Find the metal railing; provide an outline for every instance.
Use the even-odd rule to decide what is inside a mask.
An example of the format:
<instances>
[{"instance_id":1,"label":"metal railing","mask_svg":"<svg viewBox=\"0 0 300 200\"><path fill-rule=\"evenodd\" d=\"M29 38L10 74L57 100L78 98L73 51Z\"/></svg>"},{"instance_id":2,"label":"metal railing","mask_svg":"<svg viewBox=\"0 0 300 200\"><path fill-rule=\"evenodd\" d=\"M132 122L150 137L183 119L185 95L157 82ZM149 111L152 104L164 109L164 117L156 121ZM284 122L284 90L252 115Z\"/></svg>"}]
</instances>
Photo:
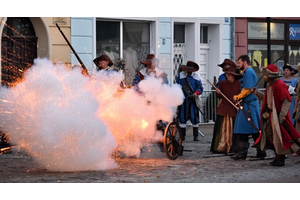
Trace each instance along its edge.
<instances>
[{"instance_id":1,"label":"metal railing","mask_svg":"<svg viewBox=\"0 0 300 200\"><path fill-rule=\"evenodd\" d=\"M214 124L216 119L216 111L219 100L216 96L216 91L214 90L204 90L200 97L201 99L201 104L202 104L200 112L200 124ZM261 92L265 92L265 88L262 88L258 90ZM262 104L262 103L260 100L259 103L260 109Z\"/></svg>"}]
</instances>

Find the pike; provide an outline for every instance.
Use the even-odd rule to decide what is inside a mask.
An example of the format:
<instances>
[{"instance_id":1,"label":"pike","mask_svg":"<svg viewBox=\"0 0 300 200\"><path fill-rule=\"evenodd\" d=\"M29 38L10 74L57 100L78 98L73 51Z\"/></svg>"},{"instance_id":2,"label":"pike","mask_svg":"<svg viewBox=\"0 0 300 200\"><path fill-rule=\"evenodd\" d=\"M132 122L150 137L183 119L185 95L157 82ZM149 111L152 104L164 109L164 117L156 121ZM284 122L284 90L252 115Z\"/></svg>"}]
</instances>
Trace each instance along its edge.
<instances>
[{"instance_id":1,"label":"pike","mask_svg":"<svg viewBox=\"0 0 300 200\"><path fill-rule=\"evenodd\" d=\"M79 57L74 49L70 43L61 29L57 23L56 24L56 25L58 29L69 46L73 52L73 53L79 62L85 73L88 75L88 73L87 69L80 58Z\"/></svg>"}]
</instances>

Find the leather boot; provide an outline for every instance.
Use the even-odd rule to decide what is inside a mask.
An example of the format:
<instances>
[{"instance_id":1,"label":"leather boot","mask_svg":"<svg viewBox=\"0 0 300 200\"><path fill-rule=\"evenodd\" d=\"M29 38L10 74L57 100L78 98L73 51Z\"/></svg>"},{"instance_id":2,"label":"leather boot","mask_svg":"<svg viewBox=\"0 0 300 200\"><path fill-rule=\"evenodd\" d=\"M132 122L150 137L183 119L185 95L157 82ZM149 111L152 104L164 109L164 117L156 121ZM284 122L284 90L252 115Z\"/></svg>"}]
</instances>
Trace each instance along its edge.
<instances>
[{"instance_id":1,"label":"leather boot","mask_svg":"<svg viewBox=\"0 0 300 200\"><path fill-rule=\"evenodd\" d=\"M180 127L181 138L183 142L185 140L186 132L186 128L182 128Z\"/></svg>"},{"instance_id":2,"label":"leather boot","mask_svg":"<svg viewBox=\"0 0 300 200\"><path fill-rule=\"evenodd\" d=\"M257 158L261 158L262 159L266 157L266 151L264 150L260 150L258 147L257 149L257 153L255 157Z\"/></svg>"},{"instance_id":3,"label":"leather boot","mask_svg":"<svg viewBox=\"0 0 300 200\"><path fill-rule=\"evenodd\" d=\"M280 155L276 154L276 156L272 162L270 162L270 165L273 166L284 166L285 164L285 155Z\"/></svg>"},{"instance_id":4,"label":"leather boot","mask_svg":"<svg viewBox=\"0 0 300 200\"><path fill-rule=\"evenodd\" d=\"M199 141L198 136L198 127L193 127L193 131L194 141Z\"/></svg>"},{"instance_id":5,"label":"leather boot","mask_svg":"<svg viewBox=\"0 0 300 200\"><path fill-rule=\"evenodd\" d=\"M248 157L247 156L249 146L249 142L243 141L239 141L239 148L238 153L233 156L229 157L232 159L237 160L244 160Z\"/></svg>"}]
</instances>

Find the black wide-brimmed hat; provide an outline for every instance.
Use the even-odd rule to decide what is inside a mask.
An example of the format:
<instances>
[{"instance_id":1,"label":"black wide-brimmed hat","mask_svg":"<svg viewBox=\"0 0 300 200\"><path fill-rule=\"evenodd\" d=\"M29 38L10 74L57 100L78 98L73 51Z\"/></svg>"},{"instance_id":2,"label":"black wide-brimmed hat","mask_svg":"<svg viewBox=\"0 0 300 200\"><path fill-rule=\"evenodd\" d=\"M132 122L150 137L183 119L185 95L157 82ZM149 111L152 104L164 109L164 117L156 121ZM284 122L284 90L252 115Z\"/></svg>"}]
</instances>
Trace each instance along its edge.
<instances>
[{"instance_id":1,"label":"black wide-brimmed hat","mask_svg":"<svg viewBox=\"0 0 300 200\"><path fill-rule=\"evenodd\" d=\"M182 70L189 72L194 72L199 70L199 68L198 64L192 61L188 61L186 65L183 65L181 66Z\"/></svg>"},{"instance_id":2,"label":"black wide-brimmed hat","mask_svg":"<svg viewBox=\"0 0 300 200\"><path fill-rule=\"evenodd\" d=\"M108 61L108 66L114 65L113 64L113 63L109 57L108 55L104 54L94 59L93 61L97 67L99 61Z\"/></svg>"}]
</instances>

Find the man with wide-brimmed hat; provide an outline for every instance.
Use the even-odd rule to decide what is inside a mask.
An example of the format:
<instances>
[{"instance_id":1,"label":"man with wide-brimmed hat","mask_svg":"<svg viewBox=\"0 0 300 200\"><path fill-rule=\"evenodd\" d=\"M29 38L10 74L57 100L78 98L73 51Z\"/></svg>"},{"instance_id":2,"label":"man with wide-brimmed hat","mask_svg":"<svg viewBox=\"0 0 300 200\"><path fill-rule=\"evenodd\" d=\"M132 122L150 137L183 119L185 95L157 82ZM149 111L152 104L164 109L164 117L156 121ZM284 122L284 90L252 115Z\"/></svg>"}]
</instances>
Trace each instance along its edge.
<instances>
[{"instance_id":1,"label":"man with wide-brimmed hat","mask_svg":"<svg viewBox=\"0 0 300 200\"><path fill-rule=\"evenodd\" d=\"M185 100L181 106L179 106L179 111L178 115L179 119L179 123L182 140L185 140L186 132L186 125L187 121L191 121L193 127L193 131L194 141L199 141L198 138L198 125L200 121L199 120L199 111L196 105L195 98L199 98L198 96L202 94L203 90L200 75L196 72L200 69L199 68L198 64L192 61L188 61L186 65L181 66L182 70L177 77L176 82L176 83L181 85L185 96Z\"/></svg>"},{"instance_id":2,"label":"man with wide-brimmed hat","mask_svg":"<svg viewBox=\"0 0 300 200\"><path fill-rule=\"evenodd\" d=\"M148 54L146 58L147 59L140 62L146 66L146 67L137 72L134 78L133 82L133 86L135 86L146 77L148 76L157 78L161 78L163 82L164 83L168 84L167 74L162 70L158 67L159 63L159 61L155 56L154 54Z\"/></svg>"},{"instance_id":3,"label":"man with wide-brimmed hat","mask_svg":"<svg viewBox=\"0 0 300 200\"><path fill-rule=\"evenodd\" d=\"M294 120L292 117L292 116L294 109L296 101L296 97L297 95L295 91L295 87L297 86L298 80L292 77L291 74L292 74L294 69L293 68L290 64L287 63L287 64L283 66L283 77L279 78L288 86L288 89L289 93L292 98L292 101L289 109L290 113L290 116L292 120L293 125L295 121Z\"/></svg>"},{"instance_id":4,"label":"man with wide-brimmed hat","mask_svg":"<svg viewBox=\"0 0 300 200\"><path fill-rule=\"evenodd\" d=\"M242 76L237 69L235 64L231 60L231 62L227 61L230 59L225 59L223 63L218 66L221 66L222 64L227 67L223 67L223 71L226 75L227 78L219 83L218 87L216 90L216 95L220 100L216 112L217 115L214 127L213 136L210 151L214 153L224 153L226 154L235 152L237 154L238 146L238 138L233 137L233 130L235 119L237 113L237 109L227 100L233 101L233 96L240 93L241 82L237 80Z\"/></svg>"},{"instance_id":5,"label":"man with wide-brimmed hat","mask_svg":"<svg viewBox=\"0 0 300 200\"><path fill-rule=\"evenodd\" d=\"M104 54L102 55L101 55L93 60L93 61L95 64L98 71L103 70L108 71L112 71L114 70L110 68L113 64L113 63L109 57L109 56Z\"/></svg>"},{"instance_id":6,"label":"man with wide-brimmed hat","mask_svg":"<svg viewBox=\"0 0 300 200\"><path fill-rule=\"evenodd\" d=\"M289 109L291 102L291 98L288 91L285 83L279 78L278 70L277 65L271 64L261 70L267 83L267 86L264 94L261 93L254 89L254 93L258 96L259 99L263 100L261 111L261 123L262 127L261 132L257 140L255 141L254 145L262 150L267 149L274 150L276 156L270 164L273 166L285 166L285 155L290 154L297 151L300 155L300 135L293 126L289 113Z\"/></svg>"}]
</instances>

